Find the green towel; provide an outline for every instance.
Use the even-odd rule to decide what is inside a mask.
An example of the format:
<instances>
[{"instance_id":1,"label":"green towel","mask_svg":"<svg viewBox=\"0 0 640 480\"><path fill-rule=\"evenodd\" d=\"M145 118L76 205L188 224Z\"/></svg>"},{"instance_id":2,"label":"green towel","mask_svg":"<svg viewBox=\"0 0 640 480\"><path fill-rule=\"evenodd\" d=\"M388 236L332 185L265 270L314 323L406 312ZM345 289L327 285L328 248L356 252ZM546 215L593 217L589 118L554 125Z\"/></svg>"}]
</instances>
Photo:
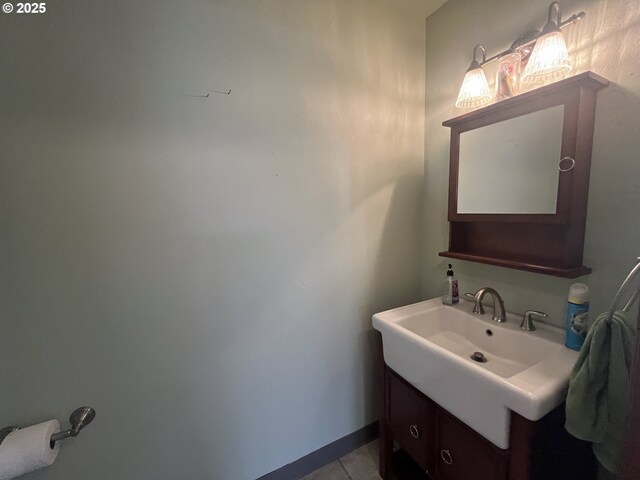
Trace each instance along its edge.
<instances>
[{"instance_id":1,"label":"green towel","mask_svg":"<svg viewBox=\"0 0 640 480\"><path fill-rule=\"evenodd\" d=\"M635 331L632 323L625 312L619 311L614 314L611 324L606 324L607 313L600 314L591 327L585 341L571 375L566 405L566 422L565 427L573 436L593 443L593 451L599 462L612 473L616 473L627 424L630 392L630 375L634 346Z\"/></svg>"}]
</instances>

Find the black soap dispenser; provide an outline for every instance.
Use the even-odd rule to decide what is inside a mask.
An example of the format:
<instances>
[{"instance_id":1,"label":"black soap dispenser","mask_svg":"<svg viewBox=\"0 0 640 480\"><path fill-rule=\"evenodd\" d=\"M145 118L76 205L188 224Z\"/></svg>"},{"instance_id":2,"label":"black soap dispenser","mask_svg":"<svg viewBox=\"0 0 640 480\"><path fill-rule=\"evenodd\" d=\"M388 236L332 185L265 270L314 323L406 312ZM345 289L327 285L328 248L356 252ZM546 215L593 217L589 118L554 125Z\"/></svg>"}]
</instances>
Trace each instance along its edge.
<instances>
[{"instance_id":1,"label":"black soap dispenser","mask_svg":"<svg viewBox=\"0 0 640 480\"><path fill-rule=\"evenodd\" d=\"M444 294L442 298L443 304L448 305L453 305L459 303L459 297L458 282L454 275L452 268L452 264L448 264L448 269L446 275L446 279L444 283Z\"/></svg>"}]
</instances>

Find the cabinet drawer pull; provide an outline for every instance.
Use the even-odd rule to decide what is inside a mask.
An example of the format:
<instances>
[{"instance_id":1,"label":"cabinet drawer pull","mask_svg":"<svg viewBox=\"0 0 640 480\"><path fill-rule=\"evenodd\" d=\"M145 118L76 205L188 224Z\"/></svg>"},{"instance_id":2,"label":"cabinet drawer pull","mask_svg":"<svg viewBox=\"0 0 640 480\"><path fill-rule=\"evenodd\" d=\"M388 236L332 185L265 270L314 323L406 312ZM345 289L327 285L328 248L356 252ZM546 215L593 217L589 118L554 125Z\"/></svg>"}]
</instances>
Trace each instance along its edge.
<instances>
[{"instance_id":1,"label":"cabinet drawer pull","mask_svg":"<svg viewBox=\"0 0 640 480\"><path fill-rule=\"evenodd\" d=\"M441 450L440 455L445 464L450 465L452 465L453 461L451 454L449 450Z\"/></svg>"},{"instance_id":2,"label":"cabinet drawer pull","mask_svg":"<svg viewBox=\"0 0 640 480\"><path fill-rule=\"evenodd\" d=\"M409 426L409 431L412 437L416 439L418 439L420 435L419 436L419 431L416 424Z\"/></svg>"}]
</instances>

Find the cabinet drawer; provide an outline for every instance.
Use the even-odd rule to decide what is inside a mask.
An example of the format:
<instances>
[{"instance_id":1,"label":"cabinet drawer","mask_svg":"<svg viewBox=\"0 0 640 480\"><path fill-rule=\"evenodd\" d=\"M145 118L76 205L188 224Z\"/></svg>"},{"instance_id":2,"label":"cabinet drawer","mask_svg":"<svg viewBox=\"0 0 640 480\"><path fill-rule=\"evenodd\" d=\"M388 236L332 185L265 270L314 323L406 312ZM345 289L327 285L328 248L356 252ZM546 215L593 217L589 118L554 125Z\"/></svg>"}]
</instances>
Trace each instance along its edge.
<instances>
[{"instance_id":1,"label":"cabinet drawer","mask_svg":"<svg viewBox=\"0 0 640 480\"><path fill-rule=\"evenodd\" d=\"M405 381L393 373L389 372L388 377L388 389L389 401L388 422L394 438L424 471L432 471L433 465L434 407L430 400Z\"/></svg>"},{"instance_id":2,"label":"cabinet drawer","mask_svg":"<svg viewBox=\"0 0 640 480\"><path fill-rule=\"evenodd\" d=\"M458 420L445 412L439 410L436 414L436 442L435 475L438 480L467 480L471 478L475 480L507 480L508 452L499 449L463 424Z\"/></svg>"}]
</instances>

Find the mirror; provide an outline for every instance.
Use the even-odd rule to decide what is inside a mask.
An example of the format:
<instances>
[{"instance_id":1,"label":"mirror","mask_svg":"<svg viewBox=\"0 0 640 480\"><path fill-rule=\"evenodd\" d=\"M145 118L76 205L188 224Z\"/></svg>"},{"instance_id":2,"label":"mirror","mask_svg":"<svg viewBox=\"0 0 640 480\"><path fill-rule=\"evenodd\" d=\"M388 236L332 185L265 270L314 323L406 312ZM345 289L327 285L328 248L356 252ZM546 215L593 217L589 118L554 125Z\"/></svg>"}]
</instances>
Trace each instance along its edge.
<instances>
[{"instance_id":1,"label":"mirror","mask_svg":"<svg viewBox=\"0 0 640 480\"><path fill-rule=\"evenodd\" d=\"M561 157L564 104L552 107L461 133L460 141L458 181L458 214L556 214L559 174L558 163Z\"/></svg>"},{"instance_id":2,"label":"mirror","mask_svg":"<svg viewBox=\"0 0 640 480\"><path fill-rule=\"evenodd\" d=\"M590 272L590 268L582 264L589 182L589 174L597 92L608 85L607 80L592 72L584 72L460 115L443 122L443 126L451 128L448 207L449 233L449 249L439 252L441 256L568 278L575 278Z\"/></svg>"}]
</instances>

